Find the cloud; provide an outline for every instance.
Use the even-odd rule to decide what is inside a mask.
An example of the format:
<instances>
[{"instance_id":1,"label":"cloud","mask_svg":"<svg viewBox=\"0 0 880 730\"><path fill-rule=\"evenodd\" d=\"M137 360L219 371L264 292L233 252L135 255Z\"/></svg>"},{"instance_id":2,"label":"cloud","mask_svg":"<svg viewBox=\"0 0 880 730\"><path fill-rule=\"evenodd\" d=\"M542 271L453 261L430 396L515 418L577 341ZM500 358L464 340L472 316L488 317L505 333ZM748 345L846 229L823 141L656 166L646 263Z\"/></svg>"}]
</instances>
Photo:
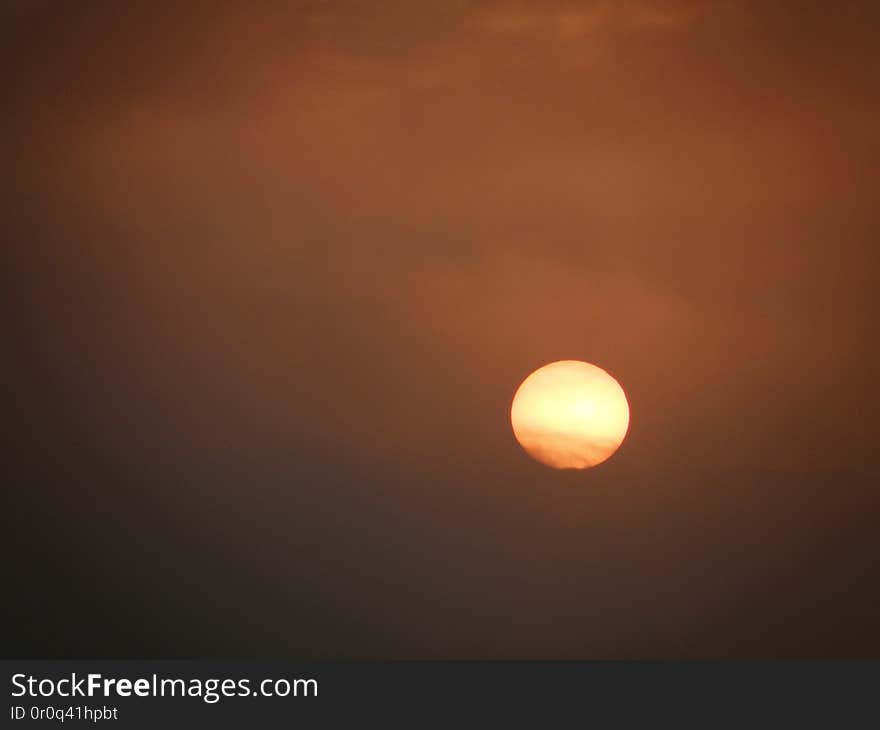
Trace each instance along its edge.
<instances>
[{"instance_id":1,"label":"cloud","mask_svg":"<svg viewBox=\"0 0 880 730\"><path fill-rule=\"evenodd\" d=\"M315 38L333 38L333 71L347 69L362 78L372 73L396 88L443 88L520 75L531 66L580 71L593 69L607 54L615 39L638 33L664 33L686 31L698 15L698 7L688 2L656 2L652 0L584 0L580 2L503 1L470 5L448 2L419 4L417 14L404 3L385 3L383 14L353 16L325 7L311 9L307 24Z\"/></svg>"},{"instance_id":2,"label":"cloud","mask_svg":"<svg viewBox=\"0 0 880 730\"><path fill-rule=\"evenodd\" d=\"M576 41L610 32L628 32L653 29L677 30L686 27L693 16L693 9L674 3L659 3L636 0L632 2L610 2L606 0L597 0L594 2L556 5L552 4L506 3L477 13L474 20L477 27L491 35L506 37L525 37L554 42Z\"/></svg>"}]
</instances>

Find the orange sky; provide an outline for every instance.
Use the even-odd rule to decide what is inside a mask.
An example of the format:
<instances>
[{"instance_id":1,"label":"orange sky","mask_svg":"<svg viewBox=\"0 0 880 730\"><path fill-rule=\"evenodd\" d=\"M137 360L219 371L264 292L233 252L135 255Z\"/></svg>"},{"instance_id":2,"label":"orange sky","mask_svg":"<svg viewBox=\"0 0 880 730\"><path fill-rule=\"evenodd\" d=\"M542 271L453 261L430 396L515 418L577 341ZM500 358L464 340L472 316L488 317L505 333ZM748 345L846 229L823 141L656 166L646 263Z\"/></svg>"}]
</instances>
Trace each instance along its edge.
<instances>
[{"instance_id":1,"label":"orange sky","mask_svg":"<svg viewBox=\"0 0 880 730\"><path fill-rule=\"evenodd\" d=\"M513 390L531 370L554 359L582 359L613 371L627 392L632 415L629 435L601 479L630 479L685 472L878 475L875 297L880 178L877 9L873 3L653 2L315 2L297 3L78 3L75 10L19 1L0 12L5 139L10 142L5 177L7 258L19 351L14 387L24 448L50 453L70 469L171 469L180 463L242 474L291 462L370 475L387 490L389 463L437 476L419 487L432 500L448 489L466 503L468 489L499 505L525 462L507 423ZM660 520L647 500L630 505L641 518ZM484 475L475 485L457 469L463 465ZM551 490L539 471L527 478Z\"/></svg>"},{"instance_id":2,"label":"orange sky","mask_svg":"<svg viewBox=\"0 0 880 730\"><path fill-rule=\"evenodd\" d=\"M393 382L382 416L388 429L417 440L408 422L453 418L448 397L415 403L416 390L445 389L496 410L523 373L550 359L573 357L596 361L619 373L635 403L631 461L808 467L877 466L872 434L863 425L873 367L869 299L877 278L869 263L876 226L876 94L871 81L878 55L858 18L804 7L794 34L788 16L731 3L451 3L378 5L331 3L205 13L113 11L92 18L87 10L63 24L39 15L14 18L31 41L16 58L21 171L58 229L74 237L62 250L73 268L104 271L122 291L122 313L154 321L153 332L125 333L149 349L155 336L221 356L231 347L273 402L328 371L324 360L358 353L355 379L371 391ZM167 363L153 373L187 388L189 375ZM312 371L297 370L295 337L310 350ZM437 434L428 433L410 448L431 450Z\"/></svg>"}]
</instances>

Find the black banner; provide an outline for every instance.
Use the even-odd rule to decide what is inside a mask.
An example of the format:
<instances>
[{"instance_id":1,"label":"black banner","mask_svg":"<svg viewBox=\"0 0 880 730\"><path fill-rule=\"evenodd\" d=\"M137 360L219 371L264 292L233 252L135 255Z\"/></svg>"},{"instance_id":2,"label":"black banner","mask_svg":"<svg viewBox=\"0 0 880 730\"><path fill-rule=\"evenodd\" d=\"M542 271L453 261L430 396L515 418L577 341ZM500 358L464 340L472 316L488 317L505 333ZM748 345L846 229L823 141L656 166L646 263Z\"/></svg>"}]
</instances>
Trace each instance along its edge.
<instances>
[{"instance_id":1,"label":"black banner","mask_svg":"<svg viewBox=\"0 0 880 730\"><path fill-rule=\"evenodd\" d=\"M10 727L98 724L110 727L237 727L361 718L416 724L432 718L456 723L476 718L528 720L542 725L570 720L582 725L606 719L635 722L673 720L760 722L805 719L840 725L848 720L880 719L875 700L880 662L777 663L645 662L307 662L137 661L21 661L3 661L8 701L5 715Z\"/></svg>"}]
</instances>

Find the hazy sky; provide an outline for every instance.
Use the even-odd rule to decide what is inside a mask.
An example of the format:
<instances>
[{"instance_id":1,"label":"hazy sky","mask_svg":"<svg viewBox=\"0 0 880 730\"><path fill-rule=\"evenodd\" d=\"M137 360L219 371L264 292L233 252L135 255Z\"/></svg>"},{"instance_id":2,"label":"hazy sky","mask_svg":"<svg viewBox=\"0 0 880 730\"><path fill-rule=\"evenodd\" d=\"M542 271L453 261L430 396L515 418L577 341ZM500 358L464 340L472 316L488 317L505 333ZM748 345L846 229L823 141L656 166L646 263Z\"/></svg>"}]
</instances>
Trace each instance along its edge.
<instances>
[{"instance_id":1,"label":"hazy sky","mask_svg":"<svg viewBox=\"0 0 880 730\"><path fill-rule=\"evenodd\" d=\"M80 633L61 623L23 633L19 646L128 656L171 632L164 652L347 656L641 656L871 653L880 639L860 622L878 609L866 560L879 546L869 535L878 473L875 308L880 201L880 14L874 2L335 2L8 2L0 13L6 173L2 184L14 356L9 379L17 470L12 489L19 539L41 544L44 555L18 577L29 585L74 582L77 569L56 561L56 554L99 555L106 549L135 566L96 568L123 605L141 605L148 593L161 628ZM531 462L512 438L507 415L515 387L532 369L557 359L587 359L614 373L629 396L632 421L627 440L612 460L594 471L560 475ZM68 598L84 618L111 614L105 597ZM200 635L188 625L211 605L222 614ZM816 614L792 628L785 618L806 606ZM831 591L845 596L825 613L816 604ZM41 528L35 516L49 503L57 516ZM30 603L12 607L37 625Z\"/></svg>"}]
</instances>

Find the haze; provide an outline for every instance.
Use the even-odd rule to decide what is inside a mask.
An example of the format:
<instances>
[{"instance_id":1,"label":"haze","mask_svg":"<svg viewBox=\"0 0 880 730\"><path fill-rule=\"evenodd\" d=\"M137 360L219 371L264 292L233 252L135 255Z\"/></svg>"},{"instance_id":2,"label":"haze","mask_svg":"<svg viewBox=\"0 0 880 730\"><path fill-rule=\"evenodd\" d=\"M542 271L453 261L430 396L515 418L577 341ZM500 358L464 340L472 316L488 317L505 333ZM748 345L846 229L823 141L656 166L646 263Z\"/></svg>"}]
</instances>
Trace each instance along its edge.
<instances>
[{"instance_id":1,"label":"haze","mask_svg":"<svg viewBox=\"0 0 880 730\"><path fill-rule=\"evenodd\" d=\"M325 657L865 656L880 648L876 622L876 327L880 71L876 3L443 2L169 3L6 3L1 12L3 97L5 269L10 306L11 544L17 595L10 609L17 655L269 655ZM531 462L509 434L509 398L525 373L557 358L601 363L625 384L634 418L624 445L601 470L559 474ZM154 617L148 623L123 619L120 606ZM81 590L84 575L103 583L100 593Z\"/></svg>"}]
</instances>

